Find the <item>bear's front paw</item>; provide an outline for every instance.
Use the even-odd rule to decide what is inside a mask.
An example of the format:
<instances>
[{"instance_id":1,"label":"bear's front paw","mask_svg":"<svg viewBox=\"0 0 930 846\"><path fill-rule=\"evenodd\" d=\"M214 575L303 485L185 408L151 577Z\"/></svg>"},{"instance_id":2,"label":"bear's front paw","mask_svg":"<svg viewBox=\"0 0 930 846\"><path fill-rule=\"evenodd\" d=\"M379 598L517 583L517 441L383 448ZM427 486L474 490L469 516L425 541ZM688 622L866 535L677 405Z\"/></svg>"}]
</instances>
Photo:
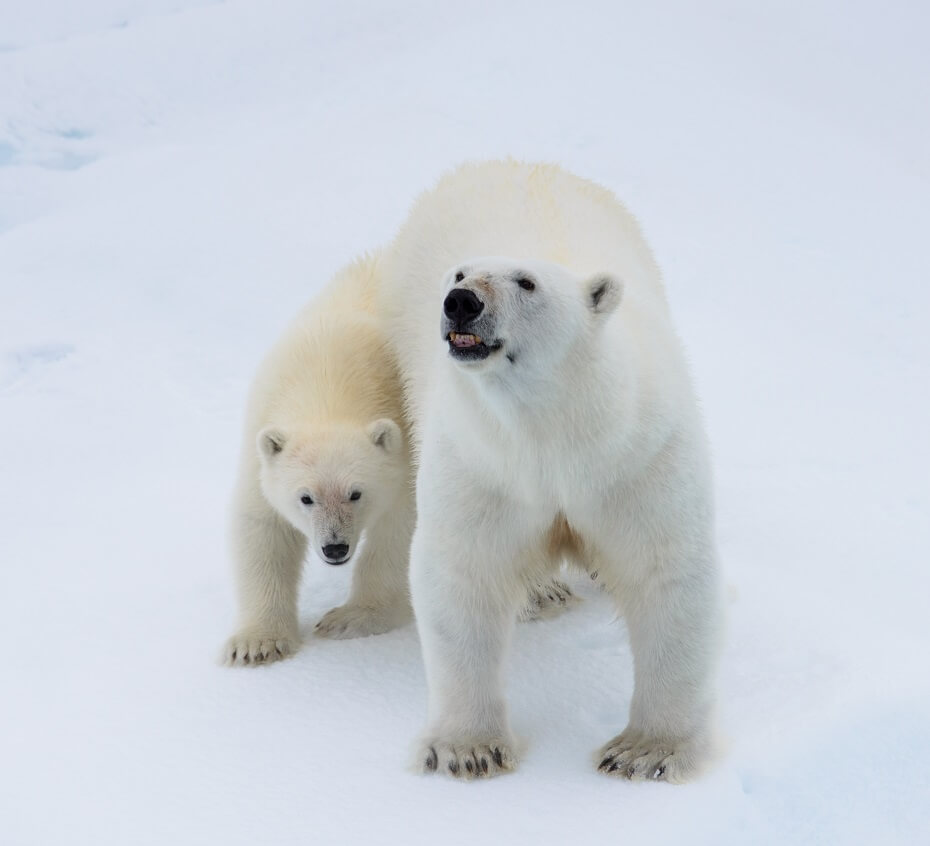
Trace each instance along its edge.
<instances>
[{"instance_id":1,"label":"bear's front paw","mask_svg":"<svg viewBox=\"0 0 930 846\"><path fill-rule=\"evenodd\" d=\"M438 739L418 744L414 764L416 769L425 773L437 772L459 779L487 778L509 772L515 769L517 761L512 751L512 744L498 738L459 741Z\"/></svg>"},{"instance_id":2,"label":"bear's front paw","mask_svg":"<svg viewBox=\"0 0 930 846\"><path fill-rule=\"evenodd\" d=\"M223 656L225 663L230 666L254 666L271 663L289 657L295 653L299 647L299 639L295 636L286 635L279 633L247 630L238 633L227 641Z\"/></svg>"},{"instance_id":3,"label":"bear's front paw","mask_svg":"<svg viewBox=\"0 0 930 846\"><path fill-rule=\"evenodd\" d=\"M636 781L650 780L683 783L690 780L698 773L699 757L695 745L687 741L667 742L628 729L602 747L596 756L598 770L609 775Z\"/></svg>"},{"instance_id":4,"label":"bear's front paw","mask_svg":"<svg viewBox=\"0 0 930 846\"><path fill-rule=\"evenodd\" d=\"M328 611L314 628L314 633L319 636L335 639L345 639L362 637L384 633L404 624L409 620L410 612L405 609L370 607L347 604Z\"/></svg>"}]
</instances>

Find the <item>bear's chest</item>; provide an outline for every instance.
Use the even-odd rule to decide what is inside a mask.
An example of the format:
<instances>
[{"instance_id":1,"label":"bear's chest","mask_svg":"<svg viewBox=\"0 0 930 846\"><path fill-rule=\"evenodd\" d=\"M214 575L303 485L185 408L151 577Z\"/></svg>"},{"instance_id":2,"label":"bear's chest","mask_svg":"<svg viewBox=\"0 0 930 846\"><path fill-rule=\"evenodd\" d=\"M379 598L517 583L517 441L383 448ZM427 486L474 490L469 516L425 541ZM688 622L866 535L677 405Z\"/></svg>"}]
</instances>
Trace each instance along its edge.
<instances>
[{"instance_id":1,"label":"bear's chest","mask_svg":"<svg viewBox=\"0 0 930 846\"><path fill-rule=\"evenodd\" d=\"M459 450L462 459L483 484L500 494L546 511L554 510L566 513L588 507L600 497L603 490L614 485L622 473L621 458L595 439L581 436L576 432L560 432L553 426L518 426L482 431L480 427L471 428L459 443L463 448Z\"/></svg>"}]
</instances>

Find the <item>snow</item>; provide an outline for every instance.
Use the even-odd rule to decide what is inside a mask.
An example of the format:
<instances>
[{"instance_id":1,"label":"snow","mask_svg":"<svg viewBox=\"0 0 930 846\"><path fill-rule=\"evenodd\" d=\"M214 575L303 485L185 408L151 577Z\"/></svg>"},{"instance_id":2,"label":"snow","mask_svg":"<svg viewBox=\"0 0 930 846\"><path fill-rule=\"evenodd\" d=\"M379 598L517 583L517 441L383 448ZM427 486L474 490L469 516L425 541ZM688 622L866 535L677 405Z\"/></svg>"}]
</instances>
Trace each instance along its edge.
<instances>
[{"instance_id":1,"label":"snow","mask_svg":"<svg viewBox=\"0 0 930 846\"><path fill-rule=\"evenodd\" d=\"M6 844L259 843L668 841L773 844L930 842L930 508L928 447L930 103L926 8L917 3L486 3L139 0L35 1L0 8L0 633L6 650L0 726L0 842ZM257 360L297 308L347 259L390 238L414 196L461 159L505 155L552 160L614 189L640 217L664 271L678 326L689 350L715 448L721 549L732 599L720 689L727 748L717 765L692 786L632 785L596 774L591 754L623 726L633 680L627 637L603 596L579 581L586 602L558 620L520 626L511 663L511 712L527 751L516 775L468 786L405 770L410 741L424 721L425 687L414 628L358 641L328 642L308 637L314 621L345 594L349 574L309 561L300 607L307 643L295 659L255 671L222 669L214 661L233 624L234 599L224 535L245 391Z\"/></svg>"}]
</instances>

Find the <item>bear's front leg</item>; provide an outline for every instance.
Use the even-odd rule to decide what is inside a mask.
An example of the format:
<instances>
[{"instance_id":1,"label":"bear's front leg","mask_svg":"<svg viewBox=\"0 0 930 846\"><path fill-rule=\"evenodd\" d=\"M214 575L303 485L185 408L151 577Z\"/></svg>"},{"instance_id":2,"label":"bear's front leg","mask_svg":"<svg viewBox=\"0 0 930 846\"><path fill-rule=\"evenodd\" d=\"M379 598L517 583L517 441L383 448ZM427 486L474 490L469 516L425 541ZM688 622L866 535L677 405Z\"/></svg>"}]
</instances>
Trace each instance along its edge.
<instances>
[{"instance_id":1,"label":"bear's front leg","mask_svg":"<svg viewBox=\"0 0 930 846\"><path fill-rule=\"evenodd\" d=\"M429 486L418 497L419 516L411 550L411 592L424 659L429 692L428 727L417 744L413 764L417 769L466 779L486 777L513 770L516 760L503 689L503 664L515 622L515 613L526 589L521 574L525 560L520 551L527 547L525 524L505 500L469 484L446 487L442 494L431 498Z\"/></svg>"},{"instance_id":2,"label":"bear's front leg","mask_svg":"<svg viewBox=\"0 0 930 846\"><path fill-rule=\"evenodd\" d=\"M223 658L228 665L253 666L270 663L288 657L296 652L300 645L297 614L297 594L301 567L306 548L306 539L266 506L236 512L233 541L236 563L240 616L238 631L226 642Z\"/></svg>"},{"instance_id":3,"label":"bear's front leg","mask_svg":"<svg viewBox=\"0 0 930 846\"><path fill-rule=\"evenodd\" d=\"M411 614L408 572L411 535L415 518L411 494L410 501L399 503L372 527L358 561L354 565L351 591L346 603L327 612L316 625L314 631L317 636L338 639L361 637L383 633L410 622Z\"/></svg>"},{"instance_id":4,"label":"bear's front leg","mask_svg":"<svg viewBox=\"0 0 930 846\"><path fill-rule=\"evenodd\" d=\"M614 592L626 620L633 652L635 685L627 728L597 751L596 760L599 771L631 780L652 780L682 783L697 775L712 751L712 725L714 701L714 676L720 630L720 599L716 567L712 554L671 556L656 554L653 561L666 557L659 570L639 577L633 584Z\"/></svg>"}]
</instances>

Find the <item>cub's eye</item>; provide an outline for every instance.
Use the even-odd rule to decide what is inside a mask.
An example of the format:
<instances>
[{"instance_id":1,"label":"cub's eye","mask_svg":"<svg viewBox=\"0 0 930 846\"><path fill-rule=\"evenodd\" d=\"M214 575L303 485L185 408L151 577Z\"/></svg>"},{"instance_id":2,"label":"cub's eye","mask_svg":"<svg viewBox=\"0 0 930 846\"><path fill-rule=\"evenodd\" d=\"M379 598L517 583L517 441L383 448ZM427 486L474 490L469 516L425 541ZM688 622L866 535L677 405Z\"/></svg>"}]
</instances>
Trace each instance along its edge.
<instances>
[{"instance_id":1,"label":"cub's eye","mask_svg":"<svg viewBox=\"0 0 930 846\"><path fill-rule=\"evenodd\" d=\"M530 279L526 277L519 277L516 281L519 286L523 289L527 291L531 291L535 290L535 283Z\"/></svg>"},{"instance_id":2,"label":"cub's eye","mask_svg":"<svg viewBox=\"0 0 930 846\"><path fill-rule=\"evenodd\" d=\"M455 274L455 282L459 282L463 281L464 277L464 272L460 271Z\"/></svg>"},{"instance_id":3,"label":"cub's eye","mask_svg":"<svg viewBox=\"0 0 930 846\"><path fill-rule=\"evenodd\" d=\"M305 494L300 497L301 503L308 506L313 504L313 500L311 496Z\"/></svg>"},{"instance_id":4,"label":"cub's eye","mask_svg":"<svg viewBox=\"0 0 930 846\"><path fill-rule=\"evenodd\" d=\"M352 491L350 495L350 500L352 501L356 501L360 499L362 494L360 493L362 492L355 490L357 491Z\"/></svg>"}]
</instances>

